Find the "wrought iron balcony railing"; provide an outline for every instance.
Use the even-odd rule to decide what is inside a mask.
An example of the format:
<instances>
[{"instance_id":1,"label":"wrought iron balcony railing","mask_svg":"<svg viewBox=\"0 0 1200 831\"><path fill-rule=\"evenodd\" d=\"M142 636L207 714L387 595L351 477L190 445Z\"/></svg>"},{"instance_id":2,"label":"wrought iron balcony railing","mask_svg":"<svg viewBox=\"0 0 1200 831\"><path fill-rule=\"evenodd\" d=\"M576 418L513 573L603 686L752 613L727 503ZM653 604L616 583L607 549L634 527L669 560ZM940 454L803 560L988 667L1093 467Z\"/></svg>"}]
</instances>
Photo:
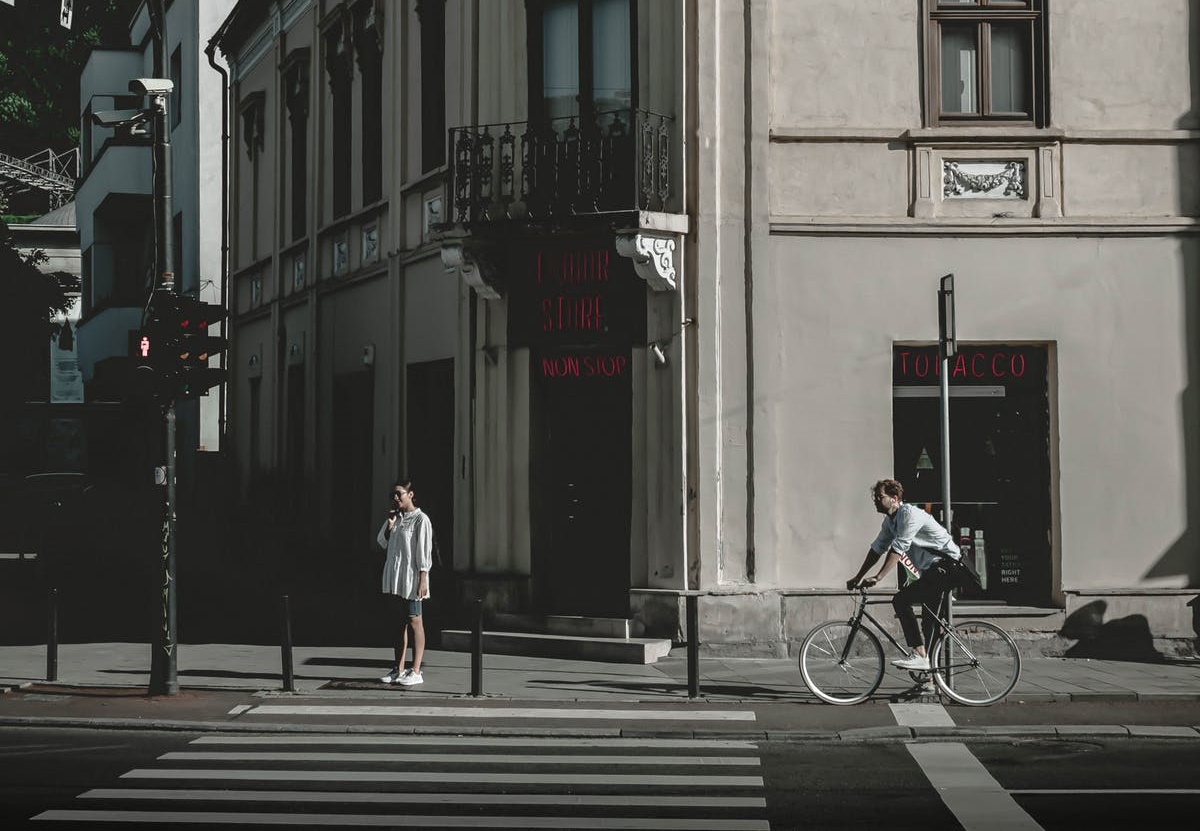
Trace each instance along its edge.
<instances>
[{"instance_id":1,"label":"wrought iron balcony railing","mask_svg":"<svg viewBox=\"0 0 1200 831\"><path fill-rule=\"evenodd\" d=\"M449 132L451 221L462 223L514 220L543 220L596 213L633 210L664 211L672 198L672 118L652 112L628 109L602 113L582 123L575 116L541 123L517 122L451 128Z\"/></svg>"}]
</instances>

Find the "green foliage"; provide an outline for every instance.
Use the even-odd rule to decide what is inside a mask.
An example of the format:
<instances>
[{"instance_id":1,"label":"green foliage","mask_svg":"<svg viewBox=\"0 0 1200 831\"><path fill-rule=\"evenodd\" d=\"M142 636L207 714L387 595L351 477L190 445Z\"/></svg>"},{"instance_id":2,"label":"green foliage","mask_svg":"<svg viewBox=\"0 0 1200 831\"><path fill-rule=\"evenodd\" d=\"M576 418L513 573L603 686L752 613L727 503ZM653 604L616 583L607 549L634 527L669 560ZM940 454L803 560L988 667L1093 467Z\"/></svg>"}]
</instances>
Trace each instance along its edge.
<instances>
[{"instance_id":1,"label":"green foliage","mask_svg":"<svg viewBox=\"0 0 1200 831\"><path fill-rule=\"evenodd\" d=\"M61 152L77 145L80 113L79 78L93 46L128 46L128 26L141 0L76 0L74 11L73 28L69 31L58 24L59 4L48 0L24 0L13 7L0 3L0 151L23 158L48 148Z\"/></svg>"}]
</instances>

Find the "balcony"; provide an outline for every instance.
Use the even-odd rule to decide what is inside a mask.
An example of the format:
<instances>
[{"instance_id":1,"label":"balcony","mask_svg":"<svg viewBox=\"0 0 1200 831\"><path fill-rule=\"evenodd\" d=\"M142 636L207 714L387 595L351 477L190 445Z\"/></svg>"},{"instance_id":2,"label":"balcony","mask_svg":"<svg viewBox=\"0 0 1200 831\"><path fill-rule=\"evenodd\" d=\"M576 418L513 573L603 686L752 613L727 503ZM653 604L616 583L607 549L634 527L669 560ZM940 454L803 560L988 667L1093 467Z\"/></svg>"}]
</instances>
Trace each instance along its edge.
<instances>
[{"instance_id":1,"label":"balcony","mask_svg":"<svg viewBox=\"0 0 1200 831\"><path fill-rule=\"evenodd\" d=\"M574 218L636 212L670 212L678 201L678 154L671 154L678 141L671 117L648 111L628 109L602 113L583 123L574 117L536 123L518 122L456 127L449 130L449 224L467 225L502 222L565 223Z\"/></svg>"}]
</instances>

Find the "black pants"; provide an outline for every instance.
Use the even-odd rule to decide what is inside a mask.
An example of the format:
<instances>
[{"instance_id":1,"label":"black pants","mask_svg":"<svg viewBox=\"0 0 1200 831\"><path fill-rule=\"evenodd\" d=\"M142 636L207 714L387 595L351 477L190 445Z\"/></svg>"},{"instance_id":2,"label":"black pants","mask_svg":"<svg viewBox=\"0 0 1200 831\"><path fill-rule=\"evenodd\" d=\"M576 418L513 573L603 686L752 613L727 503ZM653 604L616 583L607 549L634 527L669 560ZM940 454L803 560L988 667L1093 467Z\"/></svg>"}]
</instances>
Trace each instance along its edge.
<instances>
[{"instance_id":1,"label":"black pants","mask_svg":"<svg viewBox=\"0 0 1200 831\"><path fill-rule=\"evenodd\" d=\"M924 645L928 647L938 632L938 625L935 617L928 611L923 611L922 624L919 630L913 607L915 603L922 603L936 612L941 611L942 599L946 593L954 587L954 581L944 566L938 564L927 569L918 580L905 586L894 595L893 606L897 617L901 624L906 642L909 647Z\"/></svg>"}]
</instances>

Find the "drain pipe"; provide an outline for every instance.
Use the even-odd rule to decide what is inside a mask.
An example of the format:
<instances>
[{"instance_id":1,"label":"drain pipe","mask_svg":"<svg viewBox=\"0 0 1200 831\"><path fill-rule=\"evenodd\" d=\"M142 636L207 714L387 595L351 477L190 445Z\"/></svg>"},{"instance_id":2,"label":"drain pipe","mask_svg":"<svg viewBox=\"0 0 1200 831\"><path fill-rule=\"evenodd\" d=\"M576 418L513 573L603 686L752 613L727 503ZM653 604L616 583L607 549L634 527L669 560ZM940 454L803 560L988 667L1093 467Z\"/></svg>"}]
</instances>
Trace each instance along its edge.
<instances>
[{"instance_id":1,"label":"drain pipe","mask_svg":"<svg viewBox=\"0 0 1200 831\"><path fill-rule=\"evenodd\" d=\"M229 122L229 100L230 88L228 71L215 61L216 42L223 34L229 19L225 22L209 42L205 50L210 66L222 76L221 131L221 248L220 305L228 311L227 299L229 272L228 186ZM218 451L226 450L227 423L227 392L229 377L228 371L224 380L219 386L218 413L219 422L218 435ZM231 327L231 321L228 316L222 326L222 333L231 346L223 357L223 368L228 370L231 359L232 345L231 332L225 327Z\"/></svg>"}]
</instances>

